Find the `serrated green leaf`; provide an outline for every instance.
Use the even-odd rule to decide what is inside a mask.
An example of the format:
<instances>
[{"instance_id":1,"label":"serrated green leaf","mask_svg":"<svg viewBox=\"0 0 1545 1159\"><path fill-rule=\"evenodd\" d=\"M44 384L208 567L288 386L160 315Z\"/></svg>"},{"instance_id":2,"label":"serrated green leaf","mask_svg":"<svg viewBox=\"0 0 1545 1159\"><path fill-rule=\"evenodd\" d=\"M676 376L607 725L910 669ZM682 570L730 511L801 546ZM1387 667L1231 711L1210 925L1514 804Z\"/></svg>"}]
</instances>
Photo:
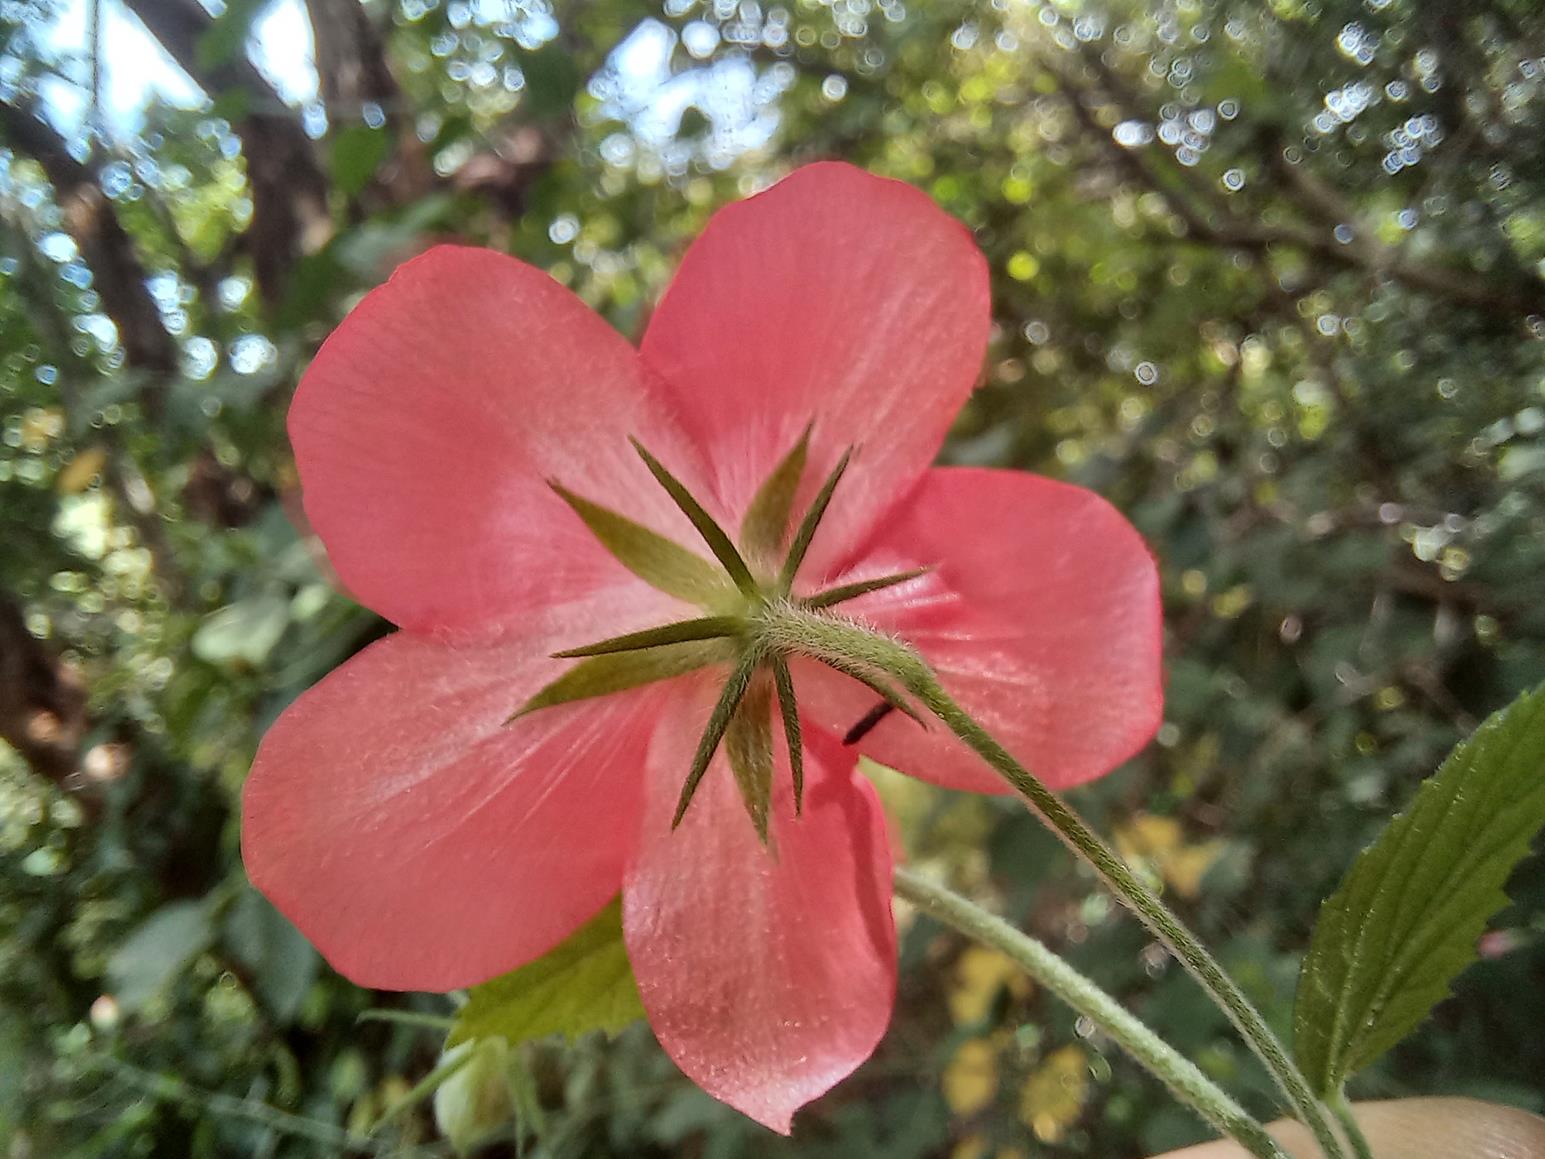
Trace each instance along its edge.
<instances>
[{"instance_id":1,"label":"serrated green leaf","mask_svg":"<svg viewBox=\"0 0 1545 1159\"><path fill-rule=\"evenodd\" d=\"M732 715L724 737L726 755L748 814L763 844L767 843L774 761L773 757L771 725L771 689L767 680L760 678L753 681Z\"/></svg>"},{"instance_id":2,"label":"serrated green leaf","mask_svg":"<svg viewBox=\"0 0 1545 1159\"><path fill-rule=\"evenodd\" d=\"M811 428L807 426L800 439L757 490L742 521L739 537L740 544L747 557L761 561L773 561L782 547L787 531L795 497L804 472Z\"/></svg>"},{"instance_id":3,"label":"serrated green leaf","mask_svg":"<svg viewBox=\"0 0 1545 1159\"><path fill-rule=\"evenodd\" d=\"M731 657L731 649L721 639L667 645L637 651L600 655L583 660L543 688L511 715L511 720L543 708L606 695L681 675Z\"/></svg>"},{"instance_id":4,"label":"serrated green leaf","mask_svg":"<svg viewBox=\"0 0 1545 1159\"><path fill-rule=\"evenodd\" d=\"M730 589L726 576L708 561L656 532L574 493L557 483L551 483L552 488L576 513L601 543L624 567L655 588L684 601L711 609L721 608Z\"/></svg>"},{"instance_id":5,"label":"serrated green leaf","mask_svg":"<svg viewBox=\"0 0 1545 1159\"><path fill-rule=\"evenodd\" d=\"M509 973L472 988L447 1039L447 1046L485 1037L500 1037L512 1044L561 1033L571 1039L597 1029L613 1035L644 1014L622 936L620 899L614 901L548 954Z\"/></svg>"},{"instance_id":6,"label":"serrated green leaf","mask_svg":"<svg viewBox=\"0 0 1545 1159\"><path fill-rule=\"evenodd\" d=\"M1532 837L1545 823L1545 690L1543 686L1492 716L1448 757L1436 775L1423 783L1409 809L1394 819L1375 843L1362 853L1341 886L1323 905L1300 976L1295 1011L1295 1056L1319 1095L1331 1096L1351 1074L1370 1063L1411 1031L1449 991L1451 980L1476 957L1475 944L1490 917L1508 902L1503 887L1513 867L1527 855Z\"/></svg>"}]
</instances>

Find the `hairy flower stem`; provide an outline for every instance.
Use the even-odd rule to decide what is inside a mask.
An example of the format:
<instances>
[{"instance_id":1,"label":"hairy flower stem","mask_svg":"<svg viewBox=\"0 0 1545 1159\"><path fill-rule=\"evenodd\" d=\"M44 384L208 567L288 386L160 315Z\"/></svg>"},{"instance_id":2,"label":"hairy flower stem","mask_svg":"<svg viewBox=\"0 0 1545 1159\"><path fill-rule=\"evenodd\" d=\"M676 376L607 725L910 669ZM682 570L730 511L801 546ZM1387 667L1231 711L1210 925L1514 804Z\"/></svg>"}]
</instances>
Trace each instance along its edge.
<instances>
[{"instance_id":1,"label":"hairy flower stem","mask_svg":"<svg viewBox=\"0 0 1545 1159\"><path fill-rule=\"evenodd\" d=\"M975 941L1003 952L1041 985L1091 1021L1203 1119L1259 1159L1286 1159L1285 1153L1258 1122L1192 1064L1106 993L1040 942L958 894L906 868L898 866L893 877L896 895L912 903L920 910Z\"/></svg>"},{"instance_id":2,"label":"hairy flower stem","mask_svg":"<svg viewBox=\"0 0 1545 1159\"><path fill-rule=\"evenodd\" d=\"M1029 772L951 698L930 671L924 670L916 681L902 679L920 701L1009 782L1069 847L1096 869L1108 886L1185 966L1225 1012L1283 1090L1293 1108L1310 1129L1323 1153L1331 1159L1346 1159L1344 1149L1322 1106L1263 1017L1208 951L1116 853L1078 815Z\"/></svg>"},{"instance_id":3,"label":"hairy flower stem","mask_svg":"<svg viewBox=\"0 0 1545 1159\"><path fill-rule=\"evenodd\" d=\"M1344 1093L1338 1092L1330 1101L1331 1107L1341 1125L1350 1144L1356 1159L1375 1159L1371 1147L1357 1122L1350 1106L1347 1102Z\"/></svg>"},{"instance_id":4,"label":"hairy flower stem","mask_svg":"<svg viewBox=\"0 0 1545 1159\"><path fill-rule=\"evenodd\" d=\"M1225 1013L1277 1082L1300 1120L1308 1126L1322 1152L1330 1159L1347 1159L1347 1152L1327 1113L1265 1019L1200 942L1080 816L1046 787L952 698L920 655L899 641L877 635L858 625L787 606L770 609L762 625L763 636L772 649L822 658L834 656L895 678L926 708L1015 788L1041 820L1076 854L1093 867L1112 891L1184 965Z\"/></svg>"}]
</instances>

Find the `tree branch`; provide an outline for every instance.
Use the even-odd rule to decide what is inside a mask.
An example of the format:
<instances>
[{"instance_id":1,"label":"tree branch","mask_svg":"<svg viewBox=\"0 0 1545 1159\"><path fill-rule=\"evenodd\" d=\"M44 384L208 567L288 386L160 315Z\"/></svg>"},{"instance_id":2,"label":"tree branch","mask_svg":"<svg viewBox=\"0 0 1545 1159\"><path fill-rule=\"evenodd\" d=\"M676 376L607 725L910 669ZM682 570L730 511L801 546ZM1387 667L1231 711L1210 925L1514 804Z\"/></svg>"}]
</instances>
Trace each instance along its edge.
<instances>
[{"instance_id":1,"label":"tree branch","mask_svg":"<svg viewBox=\"0 0 1545 1159\"><path fill-rule=\"evenodd\" d=\"M329 114L359 116L367 104L379 105L390 121L398 117L399 88L388 66L381 37L358 0L304 0L313 33L321 95Z\"/></svg>"},{"instance_id":2,"label":"tree branch","mask_svg":"<svg viewBox=\"0 0 1545 1159\"><path fill-rule=\"evenodd\" d=\"M162 413L170 381L178 373L179 353L147 286L147 273L130 238L101 188L96 163L77 161L55 129L29 111L0 100L0 135L10 147L36 160L52 185L65 225L93 274L93 284L105 312L115 325L127 365L145 376L140 395L146 414L154 419ZM168 539L151 490L115 436L103 432L111 455L103 474L125 517L154 559L158 581L169 600L176 602L186 592L185 580ZM58 340L67 347L68 335L63 333Z\"/></svg>"},{"instance_id":3,"label":"tree branch","mask_svg":"<svg viewBox=\"0 0 1545 1159\"><path fill-rule=\"evenodd\" d=\"M87 728L86 691L78 675L56 657L28 631L20 604L8 593L0 590L0 739L11 746L36 773L68 792L78 792L90 783L83 770L81 748ZM95 809L95 798L83 798L89 809Z\"/></svg>"},{"instance_id":4,"label":"tree branch","mask_svg":"<svg viewBox=\"0 0 1545 1159\"><path fill-rule=\"evenodd\" d=\"M1257 254L1280 248L1297 249L1329 266L1373 274L1456 303L1517 318L1545 312L1545 281L1524 272L1507 279L1484 277L1456 268L1413 262L1392 247L1380 243L1347 206L1340 205L1333 190L1309 176L1292 173L1289 187L1297 191L1317 217L1324 218L1333 206L1346 210L1337 219L1352 230L1352 238L1343 244L1328 226L1263 223L1234 211L1183 170L1178 178L1155 163L1150 153L1120 146L1094 111L1096 100L1113 106L1121 119L1141 113L1132 107L1133 94L1095 53L1089 52L1086 62L1095 72L1104 91L1103 97L1075 81L1066 71L1048 60L1045 65L1081 128L1122 173L1162 196L1194 240ZM1266 160L1275 173L1295 169L1275 149Z\"/></svg>"},{"instance_id":5,"label":"tree branch","mask_svg":"<svg viewBox=\"0 0 1545 1159\"><path fill-rule=\"evenodd\" d=\"M383 38L358 0L304 0L312 28L321 93L332 126L345 118L360 119L369 105L379 109L395 144L395 155L365 190L363 200L402 204L426 195L435 180L423 143L418 137L410 116L405 118L401 91L389 63Z\"/></svg>"},{"instance_id":6,"label":"tree branch","mask_svg":"<svg viewBox=\"0 0 1545 1159\"><path fill-rule=\"evenodd\" d=\"M316 250L331 236L333 227L328 201L328 180L319 165L310 141L296 117L243 52L205 68L198 47L214 20L197 0L125 0L126 4L194 82L212 97L235 93L246 96L247 111L234 122L241 141L253 198L253 218L247 234L247 248L262 297L272 307L282 300L288 275L298 257Z\"/></svg>"},{"instance_id":7,"label":"tree branch","mask_svg":"<svg viewBox=\"0 0 1545 1159\"><path fill-rule=\"evenodd\" d=\"M36 160L53 186L67 232L75 241L86 264L91 268L103 310L116 325L127 362L151 376L143 396L147 412L154 416L162 410L167 378L178 370L178 352L146 284L146 273L130 239L100 185L95 164L76 161L64 139L50 126L28 110L0 100L0 133L12 148Z\"/></svg>"}]
</instances>

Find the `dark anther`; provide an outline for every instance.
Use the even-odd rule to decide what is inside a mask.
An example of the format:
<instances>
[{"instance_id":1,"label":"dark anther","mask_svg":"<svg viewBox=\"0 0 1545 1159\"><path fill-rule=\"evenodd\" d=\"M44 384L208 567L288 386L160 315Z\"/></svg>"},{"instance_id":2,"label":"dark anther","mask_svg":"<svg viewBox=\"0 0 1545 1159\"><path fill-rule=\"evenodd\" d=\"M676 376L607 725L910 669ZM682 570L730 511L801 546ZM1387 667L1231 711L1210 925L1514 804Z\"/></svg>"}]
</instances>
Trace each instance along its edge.
<instances>
[{"instance_id":1,"label":"dark anther","mask_svg":"<svg viewBox=\"0 0 1545 1159\"><path fill-rule=\"evenodd\" d=\"M854 745L876 727L887 715L893 711L895 706L882 700L850 728L842 738L842 743L846 746Z\"/></svg>"}]
</instances>

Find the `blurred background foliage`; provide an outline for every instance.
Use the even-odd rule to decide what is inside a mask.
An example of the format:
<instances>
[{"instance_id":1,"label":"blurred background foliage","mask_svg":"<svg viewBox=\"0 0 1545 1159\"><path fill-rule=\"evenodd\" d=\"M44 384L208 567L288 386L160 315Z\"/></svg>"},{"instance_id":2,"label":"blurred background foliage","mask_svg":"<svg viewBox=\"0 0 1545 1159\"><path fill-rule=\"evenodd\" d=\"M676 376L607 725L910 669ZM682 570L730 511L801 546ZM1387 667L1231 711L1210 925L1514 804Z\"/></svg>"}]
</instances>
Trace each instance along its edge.
<instances>
[{"instance_id":1,"label":"blurred background foliage","mask_svg":"<svg viewBox=\"0 0 1545 1159\"><path fill-rule=\"evenodd\" d=\"M440 1154L481 1143L487 1155L1134 1156L1201 1138L1197 1124L1097 1036L990 954L921 921L906 925L897 1017L876 1058L778 1139L696 1092L638 1024L614 1041L546 1042L482 1054L451 1088L369 1129L437 1065L446 997L365 993L341 980L244 881L238 855L237 795L258 737L286 702L386 627L338 593L301 520L283 418L288 394L319 340L396 262L441 239L492 245L547 268L632 336L707 213L809 158L838 156L920 185L974 230L993 267L996 329L982 386L945 449L949 461L1031 468L1096 487L1135 519L1161 560L1168 619L1169 710L1155 745L1076 800L1153 877L1280 1025L1319 899L1454 741L1545 670L1545 18L1535 0L663 0L227 0L5 0L0 5L0 1049L0 1137L20 1156ZM912 853L1067 953L1259 1111L1272 1109L1266 1082L1197 991L1012 802L957 798L878 773ZM1523 866L1479 963L1422 1031L1354 1085L1357 1097L1461 1092L1545 1111L1545 865ZM113 78L157 69L173 80L127 108ZM358 1019L368 1009L427 1016L425 1023Z\"/></svg>"}]
</instances>

